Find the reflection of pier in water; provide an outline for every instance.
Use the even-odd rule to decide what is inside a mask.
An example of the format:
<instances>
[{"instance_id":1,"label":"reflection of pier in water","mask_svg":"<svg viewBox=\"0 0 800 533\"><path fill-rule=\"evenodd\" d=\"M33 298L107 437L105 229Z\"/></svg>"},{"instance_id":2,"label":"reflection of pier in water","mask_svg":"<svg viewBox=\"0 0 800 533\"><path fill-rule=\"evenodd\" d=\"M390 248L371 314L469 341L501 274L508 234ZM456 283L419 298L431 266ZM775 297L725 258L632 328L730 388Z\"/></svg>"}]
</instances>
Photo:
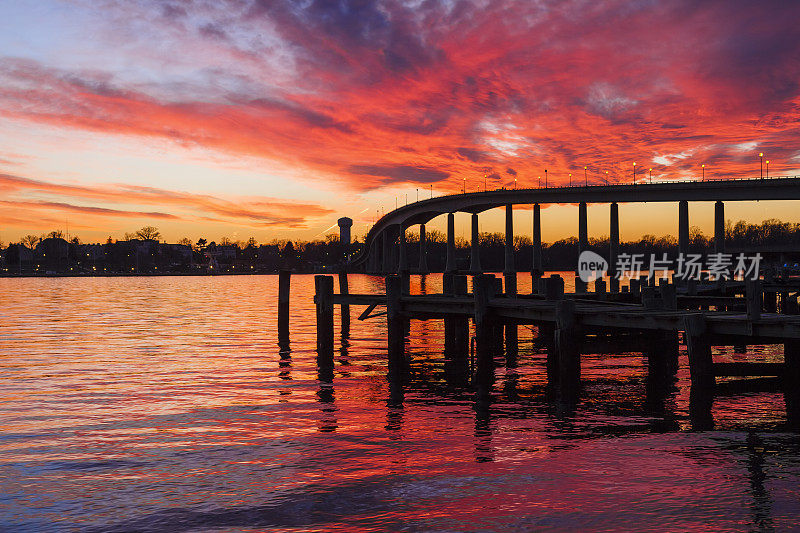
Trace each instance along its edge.
<instances>
[{"instance_id":1,"label":"reflection of pier in water","mask_svg":"<svg viewBox=\"0 0 800 533\"><path fill-rule=\"evenodd\" d=\"M556 299L549 294L522 297L493 293L484 304L487 315L498 309L517 308L511 319L500 313L481 326L474 318L482 286L499 289L499 281L491 276L477 276L477 288L469 292L465 276L454 275L443 278L444 294L407 294L407 281L395 276L385 279L386 295L333 294L333 278L317 277L317 315L333 314L334 307L346 298L350 306L370 309L361 317L386 316L389 348L385 425L388 439L402 442L409 412L419 407L452 406L460 419L472 411L472 456L477 463L504 460L508 455L508 431L535 427L541 442L512 453L548 453L572 448L571 441L670 432L684 428L677 384L679 340L688 336L684 317L702 315L707 321L708 345L723 341L740 353L760 340L782 340L790 349L797 322L796 318L762 311L749 336L725 334L726 322L741 320L748 305L744 287L729 286L731 295L683 298L670 287L644 293L655 294L660 303L636 304L629 293L622 302L603 294L565 294L556 280ZM746 505L754 528L770 529L775 526L773 517L774 497L765 483L769 470L766 464L771 454L768 436L753 434L753 423L743 423L750 433L709 437L729 452L731 473L749 485L750 497ZM350 329L342 326L340 343L334 331L320 332L317 355L320 411L319 432L337 430L334 375L345 378L350 364L360 365L349 357ZM689 427L702 430L714 426L710 414L714 395L736 394L738 390L753 390L741 381L726 382L715 377L711 385L692 382ZM564 300L571 300L576 325L572 353L579 360L565 370L562 365L565 356L558 330L564 319L557 316ZM712 370L746 375L747 365L787 377L789 365L756 363L712 363ZM596 308L617 312L629 322L623 328L597 324L580 318ZM756 385L766 390L776 390L776 380L757 380ZM538 312L536 322L518 319L524 312ZM431 311L430 307L445 300L450 311ZM430 281L423 277L414 291L426 292ZM793 311L781 298L777 311ZM787 417L794 424L790 407L791 396L787 394ZM431 352L430 346L444 346L443 353ZM320 322L333 328L333 321L324 316ZM509 343L509 325L517 330ZM663 301L672 296L674 309ZM701 462L703 458L688 454L689 459ZM608 364L620 360L619 367Z\"/></svg>"}]
</instances>

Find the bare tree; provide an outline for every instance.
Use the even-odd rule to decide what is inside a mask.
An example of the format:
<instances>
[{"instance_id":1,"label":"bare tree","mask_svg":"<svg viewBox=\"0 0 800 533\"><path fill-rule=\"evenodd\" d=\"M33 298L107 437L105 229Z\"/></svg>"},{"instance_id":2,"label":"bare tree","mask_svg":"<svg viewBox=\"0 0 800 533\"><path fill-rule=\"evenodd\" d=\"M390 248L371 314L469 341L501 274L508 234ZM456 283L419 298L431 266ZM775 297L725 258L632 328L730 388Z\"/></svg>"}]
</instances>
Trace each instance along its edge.
<instances>
[{"instance_id":1,"label":"bare tree","mask_svg":"<svg viewBox=\"0 0 800 533\"><path fill-rule=\"evenodd\" d=\"M34 249L36 245L40 242L41 238L34 235L28 234L21 238L20 242L27 247L32 250Z\"/></svg>"},{"instance_id":2,"label":"bare tree","mask_svg":"<svg viewBox=\"0 0 800 533\"><path fill-rule=\"evenodd\" d=\"M232 244L232 242L230 238L223 236L220 240L219 245L227 246Z\"/></svg>"},{"instance_id":3,"label":"bare tree","mask_svg":"<svg viewBox=\"0 0 800 533\"><path fill-rule=\"evenodd\" d=\"M190 247L188 248L192 248L193 247L193 243L192 242L189 238L185 237L177 241L177 245L178 244Z\"/></svg>"},{"instance_id":4,"label":"bare tree","mask_svg":"<svg viewBox=\"0 0 800 533\"><path fill-rule=\"evenodd\" d=\"M136 236L143 240L152 240L157 241L161 239L161 235L157 228L150 226L146 226L135 232Z\"/></svg>"},{"instance_id":5,"label":"bare tree","mask_svg":"<svg viewBox=\"0 0 800 533\"><path fill-rule=\"evenodd\" d=\"M64 239L64 235L63 231L59 230L55 230L47 234L46 238L60 239Z\"/></svg>"},{"instance_id":6,"label":"bare tree","mask_svg":"<svg viewBox=\"0 0 800 533\"><path fill-rule=\"evenodd\" d=\"M126 232L124 235L124 240L127 241L133 240L137 238L137 235L134 233Z\"/></svg>"}]
</instances>

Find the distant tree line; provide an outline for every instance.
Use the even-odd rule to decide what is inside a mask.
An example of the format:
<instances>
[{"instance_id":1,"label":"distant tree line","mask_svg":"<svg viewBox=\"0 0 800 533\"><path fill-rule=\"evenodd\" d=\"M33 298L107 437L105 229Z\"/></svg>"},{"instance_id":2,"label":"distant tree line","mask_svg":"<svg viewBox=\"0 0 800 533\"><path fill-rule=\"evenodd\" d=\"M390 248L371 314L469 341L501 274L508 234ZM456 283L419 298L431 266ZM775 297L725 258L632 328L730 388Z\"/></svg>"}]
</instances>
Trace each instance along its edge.
<instances>
[{"instance_id":1,"label":"distant tree line","mask_svg":"<svg viewBox=\"0 0 800 533\"><path fill-rule=\"evenodd\" d=\"M0 271L6 275L60 273L86 274L139 273L270 273L286 267L301 272L320 272L335 268L340 264L343 251L335 234L311 241L272 240L268 243L260 243L252 237L242 242L223 237L218 243L201 238L195 242L185 237L172 244L163 242L158 228L146 226L117 241L110 237L103 243L85 244L76 236L66 240L62 231L53 231L42 236L26 235L7 246L0 242ZM794 250L800 250L800 224L771 219L753 225L742 221L726 225L726 248L730 251L762 251L768 257L795 260ZM543 265L546 270L571 270L575 268L578 252L578 238L571 237L543 245ZM657 254L674 258L679 251L676 236L643 235L639 240L620 243L620 253ZM482 269L486 271L501 271L504 266L504 233L481 233L479 237ZM431 271L441 271L445 268L446 236L441 232L430 229L427 233L427 262ZM530 237L521 235L514 238L515 267L519 271L530 271L532 264L532 242ZM713 238L705 235L695 226L690 231L689 252L706 254L713 250ZM413 268L418 265L419 235L410 230L406 236L409 265ZM469 269L470 243L461 238L455 239L458 268ZM589 238L589 249L608 258L609 237ZM362 252L363 238L352 243L348 252L352 258Z\"/></svg>"}]
</instances>

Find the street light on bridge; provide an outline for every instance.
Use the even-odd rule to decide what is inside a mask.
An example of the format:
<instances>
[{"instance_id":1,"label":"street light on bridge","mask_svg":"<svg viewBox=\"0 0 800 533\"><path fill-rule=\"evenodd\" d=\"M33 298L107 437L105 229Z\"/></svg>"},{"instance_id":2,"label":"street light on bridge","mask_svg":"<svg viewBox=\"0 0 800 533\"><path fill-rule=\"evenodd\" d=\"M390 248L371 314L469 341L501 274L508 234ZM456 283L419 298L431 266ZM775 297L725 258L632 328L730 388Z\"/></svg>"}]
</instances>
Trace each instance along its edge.
<instances>
[{"instance_id":1,"label":"street light on bridge","mask_svg":"<svg viewBox=\"0 0 800 533\"><path fill-rule=\"evenodd\" d=\"M704 172L705 164L703 164L701 165L702 169L702 181L704 181Z\"/></svg>"},{"instance_id":2,"label":"street light on bridge","mask_svg":"<svg viewBox=\"0 0 800 533\"><path fill-rule=\"evenodd\" d=\"M585 186L588 186L587 168L585 165L584 169L585 177Z\"/></svg>"},{"instance_id":3,"label":"street light on bridge","mask_svg":"<svg viewBox=\"0 0 800 533\"><path fill-rule=\"evenodd\" d=\"M572 186L571 179L571 175L573 174L569 173L569 183L570 187Z\"/></svg>"},{"instance_id":4,"label":"street light on bridge","mask_svg":"<svg viewBox=\"0 0 800 533\"><path fill-rule=\"evenodd\" d=\"M652 183L652 168L649 168L649 181L651 185Z\"/></svg>"},{"instance_id":5,"label":"street light on bridge","mask_svg":"<svg viewBox=\"0 0 800 533\"><path fill-rule=\"evenodd\" d=\"M760 173L760 177L762 180L764 176L763 173L763 153L759 153L760 163L761 168Z\"/></svg>"},{"instance_id":6,"label":"street light on bridge","mask_svg":"<svg viewBox=\"0 0 800 533\"><path fill-rule=\"evenodd\" d=\"M609 171L605 171L606 177L606 185L609 185Z\"/></svg>"},{"instance_id":7,"label":"street light on bridge","mask_svg":"<svg viewBox=\"0 0 800 533\"><path fill-rule=\"evenodd\" d=\"M548 171L549 170L545 169L545 188L548 188Z\"/></svg>"},{"instance_id":8,"label":"street light on bridge","mask_svg":"<svg viewBox=\"0 0 800 533\"><path fill-rule=\"evenodd\" d=\"M767 160L766 163L766 177L768 180L769 176L769 160Z\"/></svg>"},{"instance_id":9,"label":"street light on bridge","mask_svg":"<svg viewBox=\"0 0 800 533\"><path fill-rule=\"evenodd\" d=\"M636 162L633 162L633 185L635 185L635 170Z\"/></svg>"}]
</instances>

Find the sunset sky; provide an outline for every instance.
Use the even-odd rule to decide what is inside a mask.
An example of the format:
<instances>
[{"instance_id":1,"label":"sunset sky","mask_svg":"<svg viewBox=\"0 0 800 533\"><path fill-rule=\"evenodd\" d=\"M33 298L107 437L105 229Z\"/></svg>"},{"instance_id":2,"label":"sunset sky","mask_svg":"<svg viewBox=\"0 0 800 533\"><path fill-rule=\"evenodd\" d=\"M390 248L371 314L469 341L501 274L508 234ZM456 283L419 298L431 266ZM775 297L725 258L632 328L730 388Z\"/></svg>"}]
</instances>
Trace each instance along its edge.
<instances>
[{"instance_id":1,"label":"sunset sky","mask_svg":"<svg viewBox=\"0 0 800 533\"><path fill-rule=\"evenodd\" d=\"M383 1L379 2L231 0L22 0L0 2L0 240L8 244L27 234L68 228L87 242L119 237L144 225L157 226L167 240L229 237L234 239L319 238L344 214L355 219L354 234L363 235L378 211L422 197L460 190L465 177L468 190L500 186L535 186L547 167L550 183L567 183L569 174L598 184L607 170L612 181L630 181L632 162L656 179L698 178L705 163L706 178L759 176L759 151L770 161L769 175L800 175L800 2L683 2ZM677 205L622 205L622 238L676 232ZM727 218L757 221L774 217L800 222L800 209L787 202L727 204ZM577 224L575 206L553 206L542 214L545 241L572 235ZM607 205L589 208L592 236L608 234ZM692 204L692 224L709 231L714 212L709 204ZM485 231L501 230L502 211L483 216ZM530 211L519 210L520 234L530 229ZM466 233L467 215L459 215L459 231Z\"/></svg>"}]
</instances>

